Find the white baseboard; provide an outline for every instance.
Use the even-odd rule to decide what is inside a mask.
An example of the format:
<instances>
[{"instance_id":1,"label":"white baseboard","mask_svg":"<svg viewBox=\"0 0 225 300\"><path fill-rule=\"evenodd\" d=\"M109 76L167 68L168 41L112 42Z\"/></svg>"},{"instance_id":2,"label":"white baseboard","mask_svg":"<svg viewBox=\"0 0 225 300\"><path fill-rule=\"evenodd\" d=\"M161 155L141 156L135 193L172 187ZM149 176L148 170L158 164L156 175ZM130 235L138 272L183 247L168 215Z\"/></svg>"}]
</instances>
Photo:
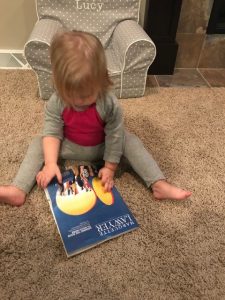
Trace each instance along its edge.
<instances>
[{"instance_id":1,"label":"white baseboard","mask_svg":"<svg viewBox=\"0 0 225 300\"><path fill-rule=\"evenodd\" d=\"M0 69L30 69L30 67L23 55L23 50L5 49L0 49Z\"/></svg>"},{"instance_id":2,"label":"white baseboard","mask_svg":"<svg viewBox=\"0 0 225 300\"><path fill-rule=\"evenodd\" d=\"M21 50L16 49L18 50L12 49L0 49L0 53L19 53L24 54L22 53L25 51Z\"/></svg>"}]
</instances>

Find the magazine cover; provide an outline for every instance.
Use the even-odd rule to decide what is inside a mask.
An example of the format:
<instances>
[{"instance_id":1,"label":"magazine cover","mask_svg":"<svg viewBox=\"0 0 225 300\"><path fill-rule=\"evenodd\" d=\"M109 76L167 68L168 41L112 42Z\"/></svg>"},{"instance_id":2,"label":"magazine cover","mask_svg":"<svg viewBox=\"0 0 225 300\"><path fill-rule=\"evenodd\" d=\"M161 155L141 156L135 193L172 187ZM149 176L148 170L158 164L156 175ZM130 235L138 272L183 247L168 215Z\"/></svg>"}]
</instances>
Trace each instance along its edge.
<instances>
[{"instance_id":1,"label":"magazine cover","mask_svg":"<svg viewBox=\"0 0 225 300\"><path fill-rule=\"evenodd\" d=\"M45 191L59 232L63 242L66 253L68 257L83 251L105 241L135 229L139 226L134 217L115 187L109 192L105 192L100 180L97 176L97 171L91 166L74 166L63 172L63 184L59 184L56 178L53 179Z\"/></svg>"}]
</instances>

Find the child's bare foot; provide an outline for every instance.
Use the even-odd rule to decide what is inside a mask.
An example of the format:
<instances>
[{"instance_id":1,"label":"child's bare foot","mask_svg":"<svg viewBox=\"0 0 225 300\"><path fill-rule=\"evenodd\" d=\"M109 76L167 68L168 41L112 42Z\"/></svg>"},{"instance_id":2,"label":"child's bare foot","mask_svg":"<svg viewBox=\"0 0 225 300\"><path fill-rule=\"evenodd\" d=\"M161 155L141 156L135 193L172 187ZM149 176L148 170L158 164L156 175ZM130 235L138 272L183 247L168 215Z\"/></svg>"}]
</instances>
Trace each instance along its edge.
<instances>
[{"instance_id":1,"label":"child's bare foot","mask_svg":"<svg viewBox=\"0 0 225 300\"><path fill-rule=\"evenodd\" d=\"M14 186L9 185L7 186L0 186L0 202L9 204L13 206L21 206L25 202L26 194L25 192Z\"/></svg>"},{"instance_id":2,"label":"child's bare foot","mask_svg":"<svg viewBox=\"0 0 225 300\"><path fill-rule=\"evenodd\" d=\"M152 189L154 197L159 200L171 199L172 200L183 200L189 197L192 193L189 191L184 190L173 185L164 180L159 180L152 185Z\"/></svg>"}]
</instances>

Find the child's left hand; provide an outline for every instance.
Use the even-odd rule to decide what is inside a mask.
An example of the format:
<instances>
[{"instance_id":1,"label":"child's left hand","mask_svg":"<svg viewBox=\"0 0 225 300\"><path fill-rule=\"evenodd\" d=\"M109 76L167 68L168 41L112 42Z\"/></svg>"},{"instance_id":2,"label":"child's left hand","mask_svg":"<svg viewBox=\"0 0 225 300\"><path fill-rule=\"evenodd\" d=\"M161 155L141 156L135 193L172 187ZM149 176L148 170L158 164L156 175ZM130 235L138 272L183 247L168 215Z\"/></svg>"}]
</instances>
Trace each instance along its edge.
<instances>
[{"instance_id":1,"label":"child's left hand","mask_svg":"<svg viewBox=\"0 0 225 300\"><path fill-rule=\"evenodd\" d=\"M101 180L102 184L103 185L106 192L110 192L114 184L114 180L113 180L115 172L115 171L112 170L106 167L104 167L99 170L98 176Z\"/></svg>"}]
</instances>

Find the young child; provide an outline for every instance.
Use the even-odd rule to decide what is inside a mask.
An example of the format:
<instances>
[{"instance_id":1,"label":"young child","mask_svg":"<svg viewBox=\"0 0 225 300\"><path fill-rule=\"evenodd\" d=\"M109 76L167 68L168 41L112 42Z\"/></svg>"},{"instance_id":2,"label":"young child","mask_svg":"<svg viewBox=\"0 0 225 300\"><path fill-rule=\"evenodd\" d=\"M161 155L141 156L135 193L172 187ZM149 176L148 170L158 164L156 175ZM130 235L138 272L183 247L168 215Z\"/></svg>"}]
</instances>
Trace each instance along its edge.
<instances>
[{"instance_id":1,"label":"young child","mask_svg":"<svg viewBox=\"0 0 225 300\"><path fill-rule=\"evenodd\" d=\"M43 136L35 138L29 147L26 155L12 184L8 186L0 186L0 201L12 205L19 206L23 204L27 195L37 181L39 187L45 188L55 175L61 184L62 179L61 173L57 163L59 158L93 162L104 160L104 165L99 172L99 176L106 191L110 191L114 183L114 175L122 155L126 158L132 167L152 191L155 199L168 199L181 200L190 196L191 192L181 189L167 182L157 164L138 138L124 129L122 113L116 98L110 91L111 82L108 75L104 50L99 40L91 34L77 31L59 33L53 40L50 49L50 53L53 75L53 79L56 91L46 103Z\"/></svg>"}]
</instances>

